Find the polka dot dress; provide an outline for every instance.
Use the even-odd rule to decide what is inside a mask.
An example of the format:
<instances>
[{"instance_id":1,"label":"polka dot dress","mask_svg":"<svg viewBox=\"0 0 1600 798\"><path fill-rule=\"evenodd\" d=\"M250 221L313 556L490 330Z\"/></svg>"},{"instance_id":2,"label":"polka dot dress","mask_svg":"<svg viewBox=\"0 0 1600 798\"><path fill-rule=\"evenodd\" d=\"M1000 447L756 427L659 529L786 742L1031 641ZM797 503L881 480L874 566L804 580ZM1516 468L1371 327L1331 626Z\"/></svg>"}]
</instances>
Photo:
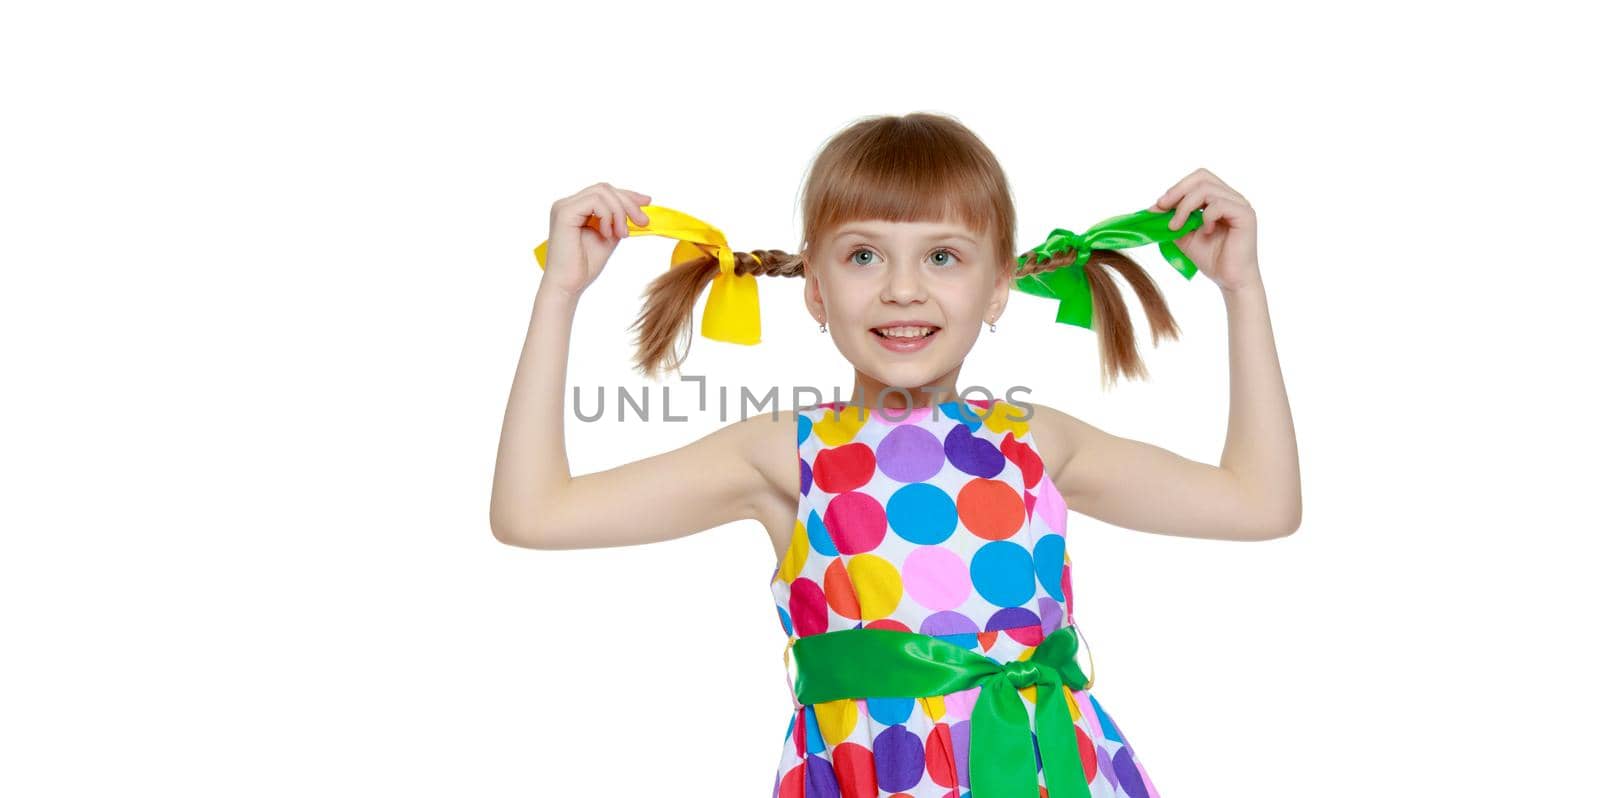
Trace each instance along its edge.
<instances>
[{"instance_id":1,"label":"polka dot dress","mask_svg":"<svg viewBox=\"0 0 1600 798\"><path fill-rule=\"evenodd\" d=\"M958 400L908 411L879 411L833 402L797 413L801 497L792 540L770 583L783 629L791 638L861 627L902 630L940 637L1003 663L1029 655L1048 633L1073 622L1069 556L1066 551L1067 505L1045 472L1026 421L1009 420L1025 410L999 401ZM967 798L970 794L968 759L971 715L980 687L940 696L843 699L797 707L788 722L772 793L775 798ZM1079 750L1092 796L1146 798L1158 795L1125 736L1090 692L1064 689L1077 733ZM1037 686L1020 690L1032 727ZM1040 795L1048 797L1036 748Z\"/></svg>"}]
</instances>

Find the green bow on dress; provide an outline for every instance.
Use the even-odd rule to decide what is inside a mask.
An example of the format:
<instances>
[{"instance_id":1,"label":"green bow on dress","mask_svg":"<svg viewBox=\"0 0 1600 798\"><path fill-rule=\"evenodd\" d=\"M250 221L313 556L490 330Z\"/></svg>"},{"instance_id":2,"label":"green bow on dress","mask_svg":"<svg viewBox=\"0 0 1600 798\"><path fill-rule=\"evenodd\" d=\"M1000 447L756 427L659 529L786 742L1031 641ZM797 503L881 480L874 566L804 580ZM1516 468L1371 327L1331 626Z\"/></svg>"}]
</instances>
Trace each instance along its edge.
<instances>
[{"instance_id":1,"label":"green bow on dress","mask_svg":"<svg viewBox=\"0 0 1600 798\"><path fill-rule=\"evenodd\" d=\"M1083 690L1090 682L1075 660L1081 642L1074 626L1065 626L1046 636L1028 659L1002 663L975 651L936 637L905 631L862 627L804 636L793 640L795 700L803 705L847 698L886 697L915 698L946 694L981 686L971 720L969 764L972 798L1021 798L1038 795L1038 763L1042 763L1050 798L1090 798L1076 731L1063 689ZM1036 686L1035 716L1039 755L1036 760L1033 736L1019 689Z\"/></svg>"},{"instance_id":2,"label":"green bow on dress","mask_svg":"<svg viewBox=\"0 0 1600 798\"><path fill-rule=\"evenodd\" d=\"M1093 249L1123 249L1157 243L1165 259L1187 279L1192 278L1198 267L1172 242L1202 225L1202 209L1191 212L1185 223L1176 230L1168 229L1176 210L1161 212L1143 210L1105 220L1094 225L1081 235L1065 229L1054 229L1045 242L1030 250L1041 259L1068 249L1076 250L1076 259L1071 265L1016 278L1013 286L1025 293L1059 300L1056 321L1092 329L1092 300L1090 286L1083 268ZM1017 257L1019 268L1025 263L1027 255Z\"/></svg>"}]
</instances>

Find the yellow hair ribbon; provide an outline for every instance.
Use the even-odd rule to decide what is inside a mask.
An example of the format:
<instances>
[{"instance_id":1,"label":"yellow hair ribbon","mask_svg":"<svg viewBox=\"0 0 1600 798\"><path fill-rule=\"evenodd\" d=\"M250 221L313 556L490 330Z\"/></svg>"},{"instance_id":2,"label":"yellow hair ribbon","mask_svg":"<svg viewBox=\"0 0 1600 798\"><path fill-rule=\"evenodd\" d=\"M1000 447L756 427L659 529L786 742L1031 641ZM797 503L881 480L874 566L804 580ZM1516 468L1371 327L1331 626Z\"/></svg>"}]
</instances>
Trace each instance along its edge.
<instances>
[{"instance_id":1,"label":"yellow hair ribbon","mask_svg":"<svg viewBox=\"0 0 1600 798\"><path fill-rule=\"evenodd\" d=\"M755 275L735 275L736 261L723 233L714 226L682 212L656 205L644 205L640 208L649 218L649 223L641 227L627 218L629 235L640 234L658 235L680 240L672 252L669 268L696 260L708 255L715 257L719 264L719 272L713 279L701 326L701 334L706 338L751 346L760 342L759 300ZM534 253L541 269L545 268L548 240L535 247ZM592 215L586 225L599 231L601 220Z\"/></svg>"}]
</instances>

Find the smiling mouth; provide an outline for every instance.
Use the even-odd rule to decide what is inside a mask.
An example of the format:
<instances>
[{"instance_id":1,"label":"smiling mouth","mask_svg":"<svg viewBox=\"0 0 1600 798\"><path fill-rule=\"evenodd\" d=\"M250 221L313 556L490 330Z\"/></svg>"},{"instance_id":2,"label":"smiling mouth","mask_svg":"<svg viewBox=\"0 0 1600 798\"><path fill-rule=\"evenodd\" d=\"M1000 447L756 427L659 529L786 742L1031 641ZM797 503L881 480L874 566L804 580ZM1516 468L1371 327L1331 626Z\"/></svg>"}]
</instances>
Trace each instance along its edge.
<instances>
[{"instance_id":1,"label":"smiling mouth","mask_svg":"<svg viewBox=\"0 0 1600 798\"><path fill-rule=\"evenodd\" d=\"M917 340L928 336L938 331L941 328L930 326L895 326L891 327L870 328L872 332L879 337L891 340Z\"/></svg>"}]
</instances>

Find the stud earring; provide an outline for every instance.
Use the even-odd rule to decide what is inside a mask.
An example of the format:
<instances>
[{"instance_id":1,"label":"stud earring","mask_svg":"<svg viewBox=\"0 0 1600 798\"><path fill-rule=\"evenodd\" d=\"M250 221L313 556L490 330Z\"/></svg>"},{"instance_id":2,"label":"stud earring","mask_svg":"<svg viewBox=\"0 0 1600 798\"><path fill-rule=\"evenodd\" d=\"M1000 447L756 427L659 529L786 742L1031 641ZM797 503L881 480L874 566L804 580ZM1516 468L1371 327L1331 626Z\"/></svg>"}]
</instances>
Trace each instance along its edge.
<instances>
[{"instance_id":1,"label":"stud earring","mask_svg":"<svg viewBox=\"0 0 1600 798\"><path fill-rule=\"evenodd\" d=\"M819 332L826 332L827 330L826 322L822 322L824 323L819 324Z\"/></svg>"},{"instance_id":2,"label":"stud earring","mask_svg":"<svg viewBox=\"0 0 1600 798\"><path fill-rule=\"evenodd\" d=\"M991 333L996 332L995 322L991 320L989 323L989 328Z\"/></svg>"}]
</instances>

